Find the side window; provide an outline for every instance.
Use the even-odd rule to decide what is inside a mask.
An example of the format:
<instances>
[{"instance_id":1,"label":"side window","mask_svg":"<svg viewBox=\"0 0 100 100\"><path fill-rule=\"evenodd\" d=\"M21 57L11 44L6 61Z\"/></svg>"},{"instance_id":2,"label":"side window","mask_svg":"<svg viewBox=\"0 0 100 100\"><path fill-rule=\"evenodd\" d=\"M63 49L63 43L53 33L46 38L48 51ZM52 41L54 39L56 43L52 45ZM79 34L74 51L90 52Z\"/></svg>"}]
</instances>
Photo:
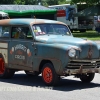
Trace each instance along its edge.
<instances>
[{"instance_id":1,"label":"side window","mask_svg":"<svg viewBox=\"0 0 100 100\"><path fill-rule=\"evenodd\" d=\"M28 39L32 38L31 32L30 31L28 27L22 27L18 26L20 27L12 27L11 36L12 38L19 39Z\"/></svg>"},{"instance_id":2,"label":"side window","mask_svg":"<svg viewBox=\"0 0 100 100\"><path fill-rule=\"evenodd\" d=\"M6 26L0 26L0 37L9 37L10 35L9 36L10 32L10 27Z\"/></svg>"}]
</instances>

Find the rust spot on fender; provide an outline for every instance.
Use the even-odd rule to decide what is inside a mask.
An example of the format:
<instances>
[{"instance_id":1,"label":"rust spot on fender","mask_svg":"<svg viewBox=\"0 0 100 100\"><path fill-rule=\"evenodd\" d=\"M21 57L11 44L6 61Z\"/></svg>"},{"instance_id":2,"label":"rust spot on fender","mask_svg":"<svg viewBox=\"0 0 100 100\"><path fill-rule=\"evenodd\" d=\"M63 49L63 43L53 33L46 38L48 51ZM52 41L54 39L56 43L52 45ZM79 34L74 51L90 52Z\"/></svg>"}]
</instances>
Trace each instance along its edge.
<instances>
[{"instance_id":1,"label":"rust spot on fender","mask_svg":"<svg viewBox=\"0 0 100 100\"><path fill-rule=\"evenodd\" d=\"M91 58L92 56L92 47L90 47L88 53L88 58Z\"/></svg>"}]
</instances>

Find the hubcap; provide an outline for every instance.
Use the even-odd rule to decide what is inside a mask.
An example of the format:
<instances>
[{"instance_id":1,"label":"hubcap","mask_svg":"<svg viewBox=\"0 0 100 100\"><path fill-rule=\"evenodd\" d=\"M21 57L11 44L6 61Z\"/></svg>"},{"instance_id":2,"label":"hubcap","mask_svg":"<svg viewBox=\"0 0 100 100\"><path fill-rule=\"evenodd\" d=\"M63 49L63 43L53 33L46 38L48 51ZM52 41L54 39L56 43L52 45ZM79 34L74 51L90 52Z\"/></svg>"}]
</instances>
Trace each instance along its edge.
<instances>
[{"instance_id":1,"label":"hubcap","mask_svg":"<svg viewBox=\"0 0 100 100\"><path fill-rule=\"evenodd\" d=\"M50 68L49 67L45 67L47 68L44 68L43 73L43 78L46 83L50 83L52 80L52 72Z\"/></svg>"}]
</instances>

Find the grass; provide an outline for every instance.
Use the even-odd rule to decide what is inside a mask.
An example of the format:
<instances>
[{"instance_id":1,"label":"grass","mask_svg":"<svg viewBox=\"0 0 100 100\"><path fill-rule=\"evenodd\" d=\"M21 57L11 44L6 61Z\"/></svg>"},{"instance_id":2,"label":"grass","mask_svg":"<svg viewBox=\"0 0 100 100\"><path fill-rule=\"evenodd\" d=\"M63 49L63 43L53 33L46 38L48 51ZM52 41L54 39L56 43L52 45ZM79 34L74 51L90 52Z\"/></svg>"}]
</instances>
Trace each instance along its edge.
<instances>
[{"instance_id":1,"label":"grass","mask_svg":"<svg viewBox=\"0 0 100 100\"><path fill-rule=\"evenodd\" d=\"M84 38L88 38L87 39L96 41L100 40L100 34L99 34L95 31L87 31L83 33L78 32L74 32L72 33L74 37Z\"/></svg>"}]
</instances>

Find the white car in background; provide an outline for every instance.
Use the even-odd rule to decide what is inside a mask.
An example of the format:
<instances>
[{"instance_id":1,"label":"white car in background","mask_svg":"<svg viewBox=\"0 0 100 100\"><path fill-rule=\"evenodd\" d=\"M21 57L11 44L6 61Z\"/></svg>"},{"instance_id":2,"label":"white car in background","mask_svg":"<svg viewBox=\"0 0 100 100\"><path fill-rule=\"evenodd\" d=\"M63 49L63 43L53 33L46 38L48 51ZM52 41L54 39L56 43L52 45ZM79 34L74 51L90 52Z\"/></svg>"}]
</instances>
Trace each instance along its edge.
<instances>
[{"instance_id":1,"label":"white car in background","mask_svg":"<svg viewBox=\"0 0 100 100\"><path fill-rule=\"evenodd\" d=\"M0 20L3 19L9 19L9 15L7 13L0 11Z\"/></svg>"}]
</instances>

